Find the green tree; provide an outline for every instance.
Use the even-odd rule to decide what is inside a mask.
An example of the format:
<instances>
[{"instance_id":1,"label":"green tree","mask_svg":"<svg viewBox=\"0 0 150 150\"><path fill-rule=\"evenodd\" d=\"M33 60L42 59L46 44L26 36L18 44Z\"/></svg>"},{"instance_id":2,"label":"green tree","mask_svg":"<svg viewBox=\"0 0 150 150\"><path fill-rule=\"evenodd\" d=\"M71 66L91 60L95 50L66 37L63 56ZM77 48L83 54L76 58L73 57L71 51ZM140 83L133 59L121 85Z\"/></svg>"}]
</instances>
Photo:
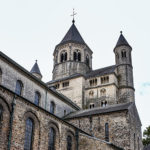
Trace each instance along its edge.
<instances>
[{"instance_id":1,"label":"green tree","mask_svg":"<svg viewBox=\"0 0 150 150\"><path fill-rule=\"evenodd\" d=\"M144 130L143 134L143 138L144 137L142 141L144 146L148 145L149 143L150 145L150 126L149 126Z\"/></svg>"}]
</instances>

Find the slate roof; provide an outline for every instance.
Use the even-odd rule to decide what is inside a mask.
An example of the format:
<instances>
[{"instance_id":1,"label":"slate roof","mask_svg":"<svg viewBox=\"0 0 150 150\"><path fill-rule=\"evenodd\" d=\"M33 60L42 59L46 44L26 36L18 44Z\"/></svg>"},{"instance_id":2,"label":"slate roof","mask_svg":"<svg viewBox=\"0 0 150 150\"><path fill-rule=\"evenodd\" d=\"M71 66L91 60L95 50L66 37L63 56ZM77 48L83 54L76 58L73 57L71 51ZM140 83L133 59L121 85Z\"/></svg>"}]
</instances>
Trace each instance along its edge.
<instances>
[{"instance_id":1,"label":"slate roof","mask_svg":"<svg viewBox=\"0 0 150 150\"><path fill-rule=\"evenodd\" d=\"M120 36L115 47L115 48L119 46L125 45L131 47L123 35L121 31L121 33Z\"/></svg>"},{"instance_id":2,"label":"slate roof","mask_svg":"<svg viewBox=\"0 0 150 150\"><path fill-rule=\"evenodd\" d=\"M63 39L60 43L61 44L68 42L75 42L83 44L85 44L85 43L79 32L74 23L73 23L69 30L68 31Z\"/></svg>"},{"instance_id":3,"label":"slate roof","mask_svg":"<svg viewBox=\"0 0 150 150\"><path fill-rule=\"evenodd\" d=\"M92 109L83 110L72 113L64 117L66 118L63 119L68 119L82 117L94 115L99 114L103 114L107 113L120 111L124 110L128 110L131 105L135 103L131 102L130 103L122 104L112 105L105 107L100 107L99 109L99 107Z\"/></svg>"},{"instance_id":4,"label":"slate roof","mask_svg":"<svg viewBox=\"0 0 150 150\"><path fill-rule=\"evenodd\" d=\"M147 147L146 145L143 150L150 150L150 143Z\"/></svg>"},{"instance_id":5,"label":"slate roof","mask_svg":"<svg viewBox=\"0 0 150 150\"><path fill-rule=\"evenodd\" d=\"M54 80L47 82L47 84L52 84L53 83L62 81L71 79L82 76L86 78L94 77L99 76L105 75L108 74L114 73L115 71L116 66L114 65L110 66L104 68L93 70L89 72L88 73L83 75L84 74L80 74L78 73L68 76L70 77L65 77L60 79Z\"/></svg>"},{"instance_id":6,"label":"slate roof","mask_svg":"<svg viewBox=\"0 0 150 150\"><path fill-rule=\"evenodd\" d=\"M91 71L84 76L87 78L93 77L100 76L107 74L110 74L115 72L116 65L111 65L113 66L109 66L107 67L94 70Z\"/></svg>"},{"instance_id":7,"label":"slate roof","mask_svg":"<svg viewBox=\"0 0 150 150\"><path fill-rule=\"evenodd\" d=\"M30 72L33 73L39 74L41 77L42 75L40 71L39 67L37 63L37 61L36 61Z\"/></svg>"},{"instance_id":8,"label":"slate roof","mask_svg":"<svg viewBox=\"0 0 150 150\"><path fill-rule=\"evenodd\" d=\"M75 74L68 76L70 77L65 77L60 79L54 80L52 80L46 83L47 84L51 84L57 82L64 81L70 79L76 78L77 77L84 76L84 75L77 73Z\"/></svg>"}]
</instances>

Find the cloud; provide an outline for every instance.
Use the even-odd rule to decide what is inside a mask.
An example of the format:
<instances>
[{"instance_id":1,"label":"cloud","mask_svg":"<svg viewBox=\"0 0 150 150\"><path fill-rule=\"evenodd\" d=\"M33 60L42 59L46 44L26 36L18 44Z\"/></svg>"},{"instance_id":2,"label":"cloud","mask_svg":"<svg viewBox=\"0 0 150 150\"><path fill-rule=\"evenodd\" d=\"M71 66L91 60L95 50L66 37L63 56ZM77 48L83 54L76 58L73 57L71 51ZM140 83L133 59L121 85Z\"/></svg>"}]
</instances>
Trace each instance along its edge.
<instances>
[{"instance_id":1,"label":"cloud","mask_svg":"<svg viewBox=\"0 0 150 150\"><path fill-rule=\"evenodd\" d=\"M150 86L150 82L146 82L142 84L142 87L149 87Z\"/></svg>"},{"instance_id":2,"label":"cloud","mask_svg":"<svg viewBox=\"0 0 150 150\"><path fill-rule=\"evenodd\" d=\"M150 82L146 82L142 83L142 84L139 91L139 95L143 96L146 95L150 94Z\"/></svg>"}]
</instances>

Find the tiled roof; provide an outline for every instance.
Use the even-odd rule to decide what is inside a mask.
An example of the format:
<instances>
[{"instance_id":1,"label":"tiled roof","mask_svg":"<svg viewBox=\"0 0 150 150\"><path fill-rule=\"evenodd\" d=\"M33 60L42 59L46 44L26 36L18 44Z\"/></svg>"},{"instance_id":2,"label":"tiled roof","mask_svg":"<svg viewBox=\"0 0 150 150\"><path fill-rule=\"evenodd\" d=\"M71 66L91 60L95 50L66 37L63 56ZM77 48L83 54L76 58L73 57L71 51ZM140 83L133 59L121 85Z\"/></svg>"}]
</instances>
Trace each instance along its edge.
<instances>
[{"instance_id":1,"label":"tiled roof","mask_svg":"<svg viewBox=\"0 0 150 150\"><path fill-rule=\"evenodd\" d=\"M85 44L85 43L79 32L74 23L73 23L69 30L68 31L63 39L60 43L61 44L68 42L76 42L81 44Z\"/></svg>"},{"instance_id":2,"label":"tiled roof","mask_svg":"<svg viewBox=\"0 0 150 150\"><path fill-rule=\"evenodd\" d=\"M111 105L106 107L101 107L90 109L78 111L70 114L65 117L64 119L68 119L82 117L94 115L98 114L102 114L107 113L120 111L124 110L128 110L129 109L129 105L130 107L133 103L131 101L130 103L122 104Z\"/></svg>"},{"instance_id":3,"label":"tiled roof","mask_svg":"<svg viewBox=\"0 0 150 150\"><path fill-rule=\"evenodd\" d=\"M93 70L86 74L85 76L86 78L98 76L102 76L102 75L114 73L115 71L116 66L114 64L113 66L109 66L104 68L96 69L98 70Z\"/></svg>"},{"instance_id":4,"label":"tiled roof","mask_svg":"<svg viewBox=\"0 0 150 150\"><path fill-rule=\"evenodd\" d=\"M36 61L30 72L32 73L36 73L40 75L41 77L42 75L40 71L39 67L37 63L37 61Z\"/></svg>"}]
</instances>

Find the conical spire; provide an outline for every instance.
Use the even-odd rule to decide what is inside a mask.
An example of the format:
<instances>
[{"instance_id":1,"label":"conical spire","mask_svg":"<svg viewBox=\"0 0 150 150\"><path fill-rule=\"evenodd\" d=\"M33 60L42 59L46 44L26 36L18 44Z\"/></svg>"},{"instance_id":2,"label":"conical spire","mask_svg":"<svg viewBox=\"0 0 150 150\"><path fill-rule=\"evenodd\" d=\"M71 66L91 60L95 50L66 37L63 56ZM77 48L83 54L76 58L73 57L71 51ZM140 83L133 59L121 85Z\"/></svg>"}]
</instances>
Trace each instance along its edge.
<instances>
[{"instance_id":1,"label":"conical spire","mask_svg":"<svg viewBox=\"0 0 150 150\"><path fill-rule=\"evenodd\" d=\"M125 45L131 47L128 43L124 36L123 35L121 30L120 32L120 36L115 47L115 48L120 46Z\"/></svg>"},{"instance_id":2,"label":"conical spire","mask_svg":"<svg viewBox=\"0 0 150 150\"><path fill-rule=\"evenodd\" d=\"M36 61L30 72L38 78L40 78L41 80L42 76L42 75L40 71L39 67L37 63L37 59Z\"/></svg>"},{"instance_id":3,"label":"conical spire","mask_svg":"<svg viewBox=\"0 0 150 150\"><path fill-rule=\"evenodd\" d=\"M85 44L85 43L79 32L74 23L75 23L74 19L72 22L73 23L69 30L68 31L63 39L60 43L61 44L69 42L75 42L83 44Z\"/></svg>"}]
</instances>

